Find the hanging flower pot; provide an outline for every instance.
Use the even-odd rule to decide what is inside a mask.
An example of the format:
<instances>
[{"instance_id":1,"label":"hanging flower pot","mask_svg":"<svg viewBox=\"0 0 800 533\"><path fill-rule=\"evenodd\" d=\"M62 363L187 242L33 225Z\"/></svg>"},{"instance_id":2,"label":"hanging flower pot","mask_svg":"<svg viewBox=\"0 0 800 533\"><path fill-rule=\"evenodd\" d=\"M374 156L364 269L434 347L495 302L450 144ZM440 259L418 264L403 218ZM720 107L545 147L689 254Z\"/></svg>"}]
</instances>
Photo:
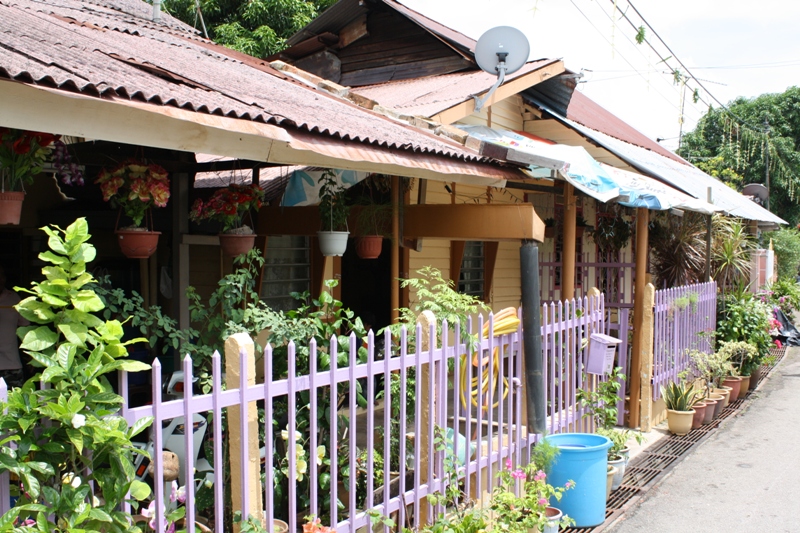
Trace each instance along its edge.
<instances>
[{"instance_id":1,"label":"hanging flower pot","mask_svg":"<svg viewBox=\"0 0 800 533\"><path fill-rule=\"evenodd\" d=\"M255 247L256 234L244 234L222 233L219 236L220 245L224 255L231 257L235 257L248 252Z\"/></svg>"},{"instance_id":2,"label":"hanging flower pot","mask_svg":"<svg viewBox=\"0 0 800 533\"><path fill-rule=\"evenodd\" d=\"M19 225L20 221L23 201L25 196L24 192L14 191L16 192L0 192L0 224L4 224Z\"/></svg>"},{"instance_id":3,"label":"hanging flower pot","mask_svg":"<svg viewBox=\"0 0 800 533\"><path fill-rule=\"evenodd\" d=\"M170 196L168 172L158 165L129 160L111 170L103 169L95 181L100 187L104 199L120 209L116 225L116 232L122 253L127 257L135 259L142 259L150 257L156 252L159 232L153 231L151 207L165 207ZM122 211L132 220L133 225L119 228L119 222ZM142 226L147 216L148 226Z\"/></svg>"},{"instance_id":4,"label":"hanging flower pot","mask_svg":"<svg viewBox=\"0 0 800 533\"><path fill-rule=\"evenodd\" d=\"M131 228L116 230L116 233L122 254L131 259L146 259L152 256L157 249L159 236L162 232L153 231L149 231L145 228Z\"/></svg>"},{"instance_id":5,"label":"hanging flower pot","mask_svg":"<svg viewBox=\"0 0 800 533\"><path fill-rule=\"evenodd\" d=\"M375 259L380 256L382 249L383 237L380 235L370 235L359 237L356 242L356 251L358 256L362 259Z\"/></svg>"},{"instance_id":6,"label":"hanging flower pot","mask_svg":"<svg viewBox=\"0 0 800 533\"><path fill-rule=\"evenodd\" d=\"M347 246L347 242L349 235L349 231L318 231L317 233L320 249L323 256L342 256L346 250Z\"/></svg>"},{"instance_id":7,"label":"hanging flower pot","mask_svg":"<svg viewBox=\"0 0 800 533\"><path fill-rule=\"evenodd\" d=\"M231 184L226 187L219 189L207 200L198 199L193 203L189 216L190 220L196 221L213 220L223 224L223 232L219 234L220 245L225 256L235 257L248 252L254 248L256 235L250 227L244 224L245 215L260 208L264 192L257 184L249 185Z\"/></svg>"}]
</instances>

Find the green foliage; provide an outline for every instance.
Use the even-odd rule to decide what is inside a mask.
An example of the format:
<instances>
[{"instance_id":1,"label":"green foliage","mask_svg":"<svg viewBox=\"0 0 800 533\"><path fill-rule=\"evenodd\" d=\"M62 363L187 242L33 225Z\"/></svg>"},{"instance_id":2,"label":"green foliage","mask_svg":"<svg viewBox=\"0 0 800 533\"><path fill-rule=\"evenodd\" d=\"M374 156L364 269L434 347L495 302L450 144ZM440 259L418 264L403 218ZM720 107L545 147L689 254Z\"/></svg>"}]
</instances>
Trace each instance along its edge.
<instances>
[{"instance_id":1,"label":"green foliage","mask_svg":"<svg viewBox=\"0 0 800 533\"><path fill-rule=\"evenodd\" d=\"M725 183L735 190L740 190L745 184L743 176L734 169L727 165L726 159L721 156L717 156L704 160L700 160L693 162L697 167L709 175L716 178Z\"/></svg>"},{"instance_id":2,"label":"green foliage","mask_svg":"<svg viewBox=\"0 0 800 533\"><path fill-rule=\"evenodd\" d=\"M621 453L628 445L628 443L632 437L639 443L643 442L643 437L640 433L629 430L615 428L613 429L598 428L596 432L598 434L609 438L612 444L608 451L608 456L611 461L622 457Z\"/></svg>"},{"instance_id":3,"label":"green foliage","mask_svg":"<svg viewBox=\"0 0 800 533\"><path fill-rule=\"evenodd\" d=\"M672 382L665 388L661 386L661 393L668 410L687 412L692 410L694 404L702 398L700 391L698 391L690 384L679 384Z\"/></svg>"},{"instance_id":4,"label":"green foliage","mask_svg":"<svg viewBox=\"0 0 800 533\"><path fill-rule=\"evenodd\" d=\"M320 186L319 195L320 200L319 207L320 217L323 231L347 231L347 219L350 209L347 203L346 193L347 189L342 185L338 183L335 171L328 169L320 176L319 181Z\"/></svg>"},{"instance_id":5,"label":"green foliage","mask_svg":"<svg viewBox=\"0 0 800 533\"><path fill-rule=\"evenodd\" d=\"M410 333L414 333L417 317L420 313L427 310L431 311L436 317L437 337L441 338L441 323L445 319L452 332L457 321L461 326L462 342L466 342L473 346L477 340L477 336L471 336L466 327L469 316L482 312L487 312L492 310L477 297L457 292L454 281L443 279L441 271L431 266L427 266L417 271L418 278L405 279L401 281L401 288L410 287L416 294L416 301L411 308L400 308L399 322L390 326L393 333L398 336L403 325Z\"/></svg>"},{"instance_id":6,"label":"green foliage","mask_svg":"<svg viewBox=\"0 0 800 533\"><path fill-rule=\"evenodd\" d=\"M739 295L730 295L722 297L718 302L717 335L718 341L736 342L740 341L748 343L754 347L761 356L766 355L773 343L769 334L772 317L771 310L767 305L748 293L743 293Z\"/></svg>"},{"instance_id":7,"label":"green foliage","mask_svg":"<svg viewBox=\"0 0 800 533\"><path fill-rule=\"evenodd\" d=\"M590 235L597 245L599 250L604 253L617 252L625 248L630 240L632 232L631 229L632 224L624 215L621 207L612 207L613 212L610 216L602 215L598 215L597 220L596 227L588 231Z\"/></svg>"},{"instance_id":8,"label":"green foliage","mask_svg":"<svg viewBox=\"0 0 800 533\"><path fill-rule=\"evenodd\" d=\"M118 510L121 502L149 497L149 487L135 480L133 462L136 450L130 439L148 427L152 419L141 419L131 429L119 413L123 399L114 393L105 375L118 369L133 372L148 369L148 365L126 359L128 345L145 340L138 339L122 342L123 324L116 320L103 321L95 314L103 310L103 301L87 286L94 281L85 266L96 257L95 249L88 241L90 237L85 219L79 218L64 231L55 226L42 228L48 236L49 250L38 255L47 265L42 270L45 279L27 289L15 288L30 295L16 306L18 312L33 324L18 330L22 347L41 371L21 388L13 389L0 412L0 431L4 435L0 452L0 472L10 472L19 477L24 488L15 507L0 519L0 531L13 531L15 519L33 521L25 530L43 532L63 531L133 532L139 529L130 524L130 515Z\"/></svg>"},{"instance_id":9,"label":"green foliage","mask_svg":"<svg viewBox=\"0 0 800 533\"><path fill-rule=\"evenodd\" d=\"M702 377L706 385L706 393L710 394L711 390L715 385L719 387L726 376L735 375L736 371L733 366L729 357L725 353L715 352L707 353L697 350L691 350L688 354L699 376Z\"/></svg>"},{"instance_id":10,"label":"green foliage","mask_svg":"<svg viewBox=\"0 0 800 533\"><path fill-rule=\"evenodd\" d=\"M769 149L770 183L770 210L793 225L800 221L800 205L794 195L800 168L800 87L790 87L785 92L776 94L764 94L751 99L741 97L729 103L730 113L723 109L712 109L701 119L693 132L684 135L679 154L694 163L722 158L718 168L729 169L742 179L728 182L738 189L745 183L765 183L766 154ZM769 135L764 130L765 119L769 124ZM724 181L728 181L728 176L718 176Z\"/></svg>"},{"instance_id":11,"label":"green foliage","mask_svg":"<svg viewBox=\"0 0 800 533\"><path fill-rule=\"evenodd\" d=\"M199 0L200 8L211 39L221 44L256 57L262 58L280 51L285 48L286 39L307 25L323 10L333 4L336 0L255 0L247 2L241 2L233 0ZM199 28L200 24L194 0L168 0L164 5L165 10L190 25Z\"/></svg>"},{"instance_id":12,"label":"green foliage","mask_svg":"<svg viewBox=\"0 0 800 533\"><path fill-rule=\"evenodd\" d=\"M718 352L718 357L731 362L742 376L748 376L760 365L763 358L759 356L757 348L746 342L721 342Z\"/></svg>"},{"instance_id":13,"label":"green foliage","mask_svg":"<svg viewBox=\"0 0 800 533\"><path fill-rule=\"evenodd\" d=\"M636 42L641 45L645 40L646 38L646 31L644 26L642 25L641 24L637 30L637 33L635 37Z\"/></svg>"},{"instance_id":14,"label":"green foliage","mask_svg":"<svg viewBox=\"0 0 800 533\"><path fill-rule=\"evenodd\" d=\"M777 261L778 279L787 279L794 281L800 269L800 231L793 228L785 228L776 231L763 234L763 241L766 247L771 240Z\"/></svg>"},{"instance_id":15,"label":"green foliage","mask_svg":"<svg viewBox=\"0 0 800 533\"><path fill-rule=\"evenodd\" d=\"M607 375L605 380L598 382L595 389L578 389L577 398L581 406L588 412L583 416L592 417L598 428L610 430L616 427L618 415L617 404L620 400L619 392L621 388L621 381L627 379L621 367L616 367Z\"/></svg>"},{"instance_id":16,"label":"green foliage","mask_svg":"<svg viewBox=\"0 0 800 533\"><path fill-rule=\"evenodd\" d=\"M712 275L722 291L729 291L737 285L749 282L751 253L755 248L755 243L741 220L720 215L714 215L712 221Z\"/></svg>"},{"instance_id":17,"label":"green foliage","mask_svg":"<svg viewBox=\"0 0 800 533\"><path fill-rule=\"evenodd\" d=\"M779 278L777 282L767 287L765 291L758 293L763 301L774 307L779 307L787 316L791 317L794 311L800 310L800 286L794 278L786 277Z\"/></svg>"}]
</instances>

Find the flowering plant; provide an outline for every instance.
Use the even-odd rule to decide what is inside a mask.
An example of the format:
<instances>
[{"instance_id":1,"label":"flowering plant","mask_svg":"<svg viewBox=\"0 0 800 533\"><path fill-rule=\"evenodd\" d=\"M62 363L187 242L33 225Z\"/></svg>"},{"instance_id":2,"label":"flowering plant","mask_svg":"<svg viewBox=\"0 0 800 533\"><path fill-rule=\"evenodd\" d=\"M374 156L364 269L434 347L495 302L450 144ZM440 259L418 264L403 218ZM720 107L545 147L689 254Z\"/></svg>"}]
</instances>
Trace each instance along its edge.
<instances>
[{"instance_id":1,"label":"flowering plant","mask_svg":"<svg viewBox=\"0 0 800 533\"><path fill-rule=\"evenodd\" d=\"M170 197L169 179L167 171L159 165L152 164L148 165L134 160L128 160L111 170L103 169L94 183L99 185L103 194L104 201L110 201L113 207L119 207L133 220L134 226L141 227L146 212L151 206L165 207Z\"/></svg>"},{"instance_id":2,"label":"flowering plant","mask_svg":"<svg viewBox=\"0 0 800 533\"><path fill-rule=\"evenodd\" d=\"M570 480L562 487L554 487L547 482L547 476L535 461L523 468L513 468L512 462L508 458L505 469L499 472L499 483L492 493L489 507L494 513L495 526L510 533L526 533L530 530L541 531L552 520L547 517L546 510L553 498L558 502L565 491L574 487L575 483ZM566 527L575 522L565 515L559 522L560 527Z\"/></svg>"},{"instance_id":3,"label":"flowering plant","mask_svg":"<svg viewBox=\"0 0 800 533\"><path fill-rule=\"evenodd\" d=\"M171 492L169 498L169 502L166 509L162 508L162 520L165 533L175 533L176 529L176 524L185 518L186 512L185 506L180 506L186 502L186 491L185 486L178 486L177 481L171 481ZM156 500L152 500L147 508L141 510L141 516L148 520L147 525L151 530L156 531L157 527L156 521L157 517L156 510Z\"/></svg>"},{"instance_id":4,"label":"flowering plant","mask_svg":"<svg viewBox=\"0 0 800 533\"><path fill-rule=\"evenodd\" d=\"M58 140L58 136L45 133L14 129L0 128L0 176L2 176L1 185L3 191L10 190L18 190L22 185L32 183L34 176L42 172L43 166L51 151L53 143Z\"/></svg>"},{"instance_id":5,"label":"flowering plant","mask_svg":"<svg viewBox=\"0 0 800 533\"><path fill-rule=\"evenodd\" d=\"M252 209L257 209L261 207L264 194L263 190L257 185L244 185L232 184L227 187L216 191L206 202L198 198L194 203L190 213L190 220L197 221L212 219L223 224L223 233L244 228L243 221L244 215Z\"/></svg>"}]
</instances>

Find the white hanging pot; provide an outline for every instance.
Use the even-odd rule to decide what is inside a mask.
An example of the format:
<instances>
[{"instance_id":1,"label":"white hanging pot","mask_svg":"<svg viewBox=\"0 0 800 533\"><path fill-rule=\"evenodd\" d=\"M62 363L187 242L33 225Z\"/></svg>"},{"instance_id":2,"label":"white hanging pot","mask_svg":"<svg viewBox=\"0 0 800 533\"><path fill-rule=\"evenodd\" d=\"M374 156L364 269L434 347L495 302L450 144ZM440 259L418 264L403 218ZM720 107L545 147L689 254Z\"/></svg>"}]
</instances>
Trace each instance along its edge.
<instances>
[{"instance_id":1,"label":"white hanging pot","mask_svg":"<svg viewBox=\"0 0 800 533\"><path fill-rule=\"evenodd\" d=\"M318 231L317 233L321 252L323 256L342 256L347 248L347 242L349 235L349 231Z\"/></svg>"}]
</instances>

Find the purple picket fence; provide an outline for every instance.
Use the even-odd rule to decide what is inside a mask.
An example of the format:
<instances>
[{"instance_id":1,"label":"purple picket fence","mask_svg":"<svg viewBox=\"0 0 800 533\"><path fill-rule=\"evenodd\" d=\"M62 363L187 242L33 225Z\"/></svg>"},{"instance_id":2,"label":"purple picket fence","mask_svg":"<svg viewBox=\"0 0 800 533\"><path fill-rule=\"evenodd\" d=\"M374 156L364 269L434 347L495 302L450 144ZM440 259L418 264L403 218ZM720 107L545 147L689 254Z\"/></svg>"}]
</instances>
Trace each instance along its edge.
<instances>
[{"instance_id":1,"label":"purple picket fence","mask_svg":"<svg viewBox=\"0 0 800 533\"><path fill-rule=\"evenodd\" d=\"M152 404L121 410L129 425L145 417L154 417L149 436L156 450L165 449L165 425L181 416L184 420L181 446L185 457L192 458L195 445L187 419L199 413L212 421L214 522L209 526L220 533L229 519L222 510L231 487L223 482L224 435L218 422L231 407L238 407L242 433L233 437L242 443L238 469L230 476L242 484L241 512L248 513L248 465L254 464L247 442L258 435L248 434L248 405L256 404L264 408L262 490L267 517L283 517L293 532L306 515L320 516L340 533L350 533L370 525L370 513L393 517L398 525L418 529L423 515L431 518L444 510L431 505L425 496L443 491L452 480L445 468L446 460L454 461L464 494L473 498L492 488L498 472L509 459L515 466L527 463L538 436L528 433L523 416L523 370L521 325L515 332L494 336L494 315L466 324L475 339L487 324L489 334L477 341L477 349L448 339L461 339L460 328L429 349L409 348L409 335L404 330L396 345L388 332L383 339L386 350L378 350L371 332L366 341L366 362L349 357L346 366L339 366L339 352L334 341L329 354L309 342L307 373L297 371L298 348L293 342L288 345L288 368L284 374L261 384L223 390L221 356L216 352L212 359L213 393L196 396L187 385L182 399L164 401L162 397L162 368L157 358L152 368ZM593 430L576 398L578 388L592 388L594 378L584 374L587 352L584 342L592 332L605 332L603 295L544 306L541 326L549 432ZM163 516L169 500L168 486L158 481L154 485L157 533L166 531ZM186 466L180 484L185 486L188 503L196 499L193 469ZM10 508L8 474L0 476L0 513ZM161 453L153 453L154 480L163 480L164 466ZM273 348L267 347L264 354L264 376L273 377ZM183 360L184 383L192 383L193 363L188 356ZM186 530L195 531L195 505L187 505ZM396 471L378 462L376 451L389 463L393 453L399 458ZM272 424L280 406L288 414L284 426ZM128 376L120 373L120 395L128 398ZM247 360L242 356L239 370L241 383L247 383ZM295 414L307 410L309 425L301 428ZM360 340L351 334L348 353L356 353ZM442 428L446 448L439 445L437 428ZM434 324L427 333L431 339L438 339ZM5 385L0 380L0 400L5 398ZM423 331L417 326L413 339L421 339ZM329 368L319 369L322 359L330 362ZM359 406L359 390L368 401ZM393 394L401 399L393 412ZM399 425L399 435L392 435L393 424ZM317 464L318 446L325 447ZM266 520L270 531L274 531L273 520ZM329 398L337 399L331 409ZM382 390L381 401L374 400Z\"/></svg>"},{"instance_id":2,"label":"purple picket fence","mask_svg":"<svg viewBox=\"0 0 800 533\"><path fill-rule=\"evenodd\" d=\"M654 330L653 398L657 401L661 396L661 387L680 379L678 375L690 366L689 352L695 349L709 354L713 349L712 335L716 328L716 302L717 294L716 281L655 291Z\"/></svg>"},{"instance_id":3,"label":"purple picket fence","mask_svg":"<svg viewBox=\"0 0 800 533\"><path fill-rule=\"evenodd\" d=\"M568 431L593 431L592 421L586 416L586 409L581 406L577 398L578 389L593 390L596 378L584 372L588 353L586 344L591 333L601 333L605 331L605 312L603 295L562 302L553 302L543 306L542 325L542 350L545 364L544 373L545 388L547 392L547 423L550 434Z\"/></svg>"}]
</instances>

